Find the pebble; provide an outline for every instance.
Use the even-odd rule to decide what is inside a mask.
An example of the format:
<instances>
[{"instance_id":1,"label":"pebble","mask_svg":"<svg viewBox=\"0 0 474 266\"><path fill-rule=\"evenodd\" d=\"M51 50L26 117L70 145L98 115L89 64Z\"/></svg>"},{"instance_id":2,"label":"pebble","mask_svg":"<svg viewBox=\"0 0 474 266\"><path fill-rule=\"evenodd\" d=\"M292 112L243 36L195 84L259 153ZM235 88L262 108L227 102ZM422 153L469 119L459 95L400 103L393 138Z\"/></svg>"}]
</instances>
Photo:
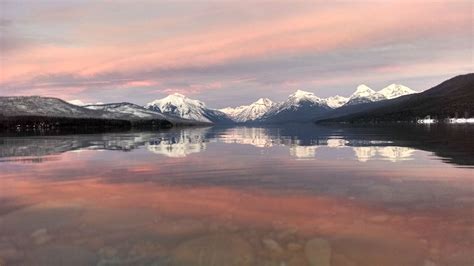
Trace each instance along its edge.
<instances>
[{"instance_id":1,"label":"pebble","mask_svg":"<svg viewBox=\"0 0 474 266\"><path fill-rule=\"evenodd\" d=\"M161 245L157 243L149 242L143 242L135 245L133 247L129 252L129 255L133 257L147 257L159 255L163 255L165 252L165 248Z\"/></svg>"},{"instance_id":2,"label":"pebble","mask_svg":"<svg viewBox=\"0 0 474 266\"><path fill-rule=\"evenodd\" d=\"M284 251L280 244L278 242L273 239L269 238L264 238L262 241L265 247L266 248L272 252L277 253L281 253Z\"/></svg>"},{"instance_id":3,"label":"pebble","mask_svg":"<svg viewBox=\"0 0 474 266\"><path fill-rule=\"evenodd\" d=\"M203 232L207 231L207 225L201 222L192 220L162 220L158 222L156 227L154 227L154 231L159 234L164 235L170 235L177 236L179 235L183 237L196 235ZM220 226L219 229L223 229Z\"/></svg>"},{"instance_id":4,"label":"pebble","mask_svg":"<svg viewBox=\"0 0 474 266\"><path fill-rule=\"evenodd\" d=\"M1 258L6 261L14 261L19 260L23 257L23 253L17 249L13 246L9 244L5 243L0 243L0 258Z\"/></svg>"},{"instance_id":5,"label":"pebble","mask_svg":"<svg viewBox=\"0 0 474 266\"><path fill-rule=\"evenodd\" d=\"M92 252L83 248L75 246L44 246L46 247L41 247L30 252L29 253L26 259L26 265L44 266L61 265L75 266L92 265L96 265L97 261L96 255Z\"/></svg>"},{"instance_id":6,"label":"pebble","mask_svg":"<svg viewBox=\"0 0 474 266\"><path fill-rule=\"evenodd\" d=\"M425 260L423 266L437 266L437 264L430 260Z\"/></svg>"},{"instance_id":7,"label":"pebble","mask_svg":"<svg viewBox=\"0 0 474 266\"><path fill-rule=\"evenodd\" d=\"M335 265L353 266L357 266L357 264L349 259L349 258L342 254L332 254L331 257L332 264Z\"/></svg>"},{"instance_id":8,"label":"pebble","mask_svg":"<svg viewBox=\"0 0 474 266\"><path fill-rule=\"evenodd\" d=\"M39 229L33 232L31 235L32 238L35 238L39 236L47 234L47 229L43 228Z\"/></svg>"},{"instance_id":9,"label":"pebble","mask_svg":"<svg viewBox=\"0 0 474 266\"><path fill-rule=\"evenodd\" d=\"M38 245L42 245L47 243L52 240L53 237L49 235L41 235L34 239L35 244Z\"/></svg>"},{"instance_id":10,"label":"pebble","mask_svg":"<svg viewBox=\"0 0 474 266\"><path fill-rule=\"evenodd\" d=\"M254 257L253 248L243 239L237 235L229 234L214 234L216 235L205 236L189 240L182 243L172 252L173 261L173 265L178 266L200 266L204 265L209 266L247 266L254 265Z\"/></svg>"},{"instance_id":11,"label":"pebble","mask_svg":"<svg viewBox=\"0 0 474 266\"><path fill-rule=\"evenodd\" d=\"M26 207L10 213L3 217L2 224L0 228L0 234L4 233L13 235L16 234L24 234L26 233L31 236L33 234L40 228L44 229L53 230L69 227L74 227L78 225L79 218L82 212L82 206L75 204L63 204L48 202ZM34 223L30 221L35 221Z\"/></svg>"},{"instance_id":12,"label":"pebble","mask_svg":"<svg viewBox=\"0 0 474 266\"><path fill-rule=\"evenodd\" d=\"M81 245L85 244L87 246L91 248L96 250L99 249L105 245L105 243L104 239L98 237L96 238L85 239L85 241L80 241L82 242Z\"/></svg>"},{"instance_id":13,"label":"pebble","mask_svg":"<svg viewBox=\"0 0 474 266\"><path fill-rule=\"evenodd\" d=\"M305 248L305 254L310 266L330 266L331 256L331 248L330 244L327 240L320 238L313 238L306 243Z\"/></svg>"},{"instance_id":14,"label":"pebble","mask_svg":"<svg viewBox=\"0 0 474 266\"><path fill-rule=\"evenodd\" d=\"M117 254L117 250L111 247L104 247L100 249L99 252L98 251L100 257L110 258L116 256Z\"/></svg>"},{"instance_id":15,"label":"pebble","mask_svg":"<svg viewBox=\"0 0 474 266\"><path fill-rule=\"evenodd\" d=\"M308 263L303 254L299 254L301 255L294 256L291 258L290 259L287 264L289 266L308 266Z\"/></svg>"},{"instance_id":16,"label":"pebble","mask_svg":"<svg viewBox=\"0 0 474 266\"><path fill-rule=\"evenodd\" d=\"M298 231L298 229L296 228L290 228L281 232L277 234L278 239L283 240L285 240L294 236Z\"/></svg>"},{"instance_id":17,"label":"pebble","mask_svg":"<svg viewBox=\"0 0 474 266\"><path fill-rule=\"evenodd\" d=\"M47 229L43 228L35 231L31 234L32 239L33 237L34 242L36 245L40 245L44 244L48 242L52 239L52 236L49 235Z\"/></svg>"},{"instance_id":18,"label":"pebble","mask_svg":"<svg viewBox=\"0 0 474 266\"><path fill-rule=\"evenodd\" d=\"M287 249L290 251L298 251L302 249L302 245L301 244L290 242L292 243L288 243L287 245Z\"/></svg>"}]
</instances>

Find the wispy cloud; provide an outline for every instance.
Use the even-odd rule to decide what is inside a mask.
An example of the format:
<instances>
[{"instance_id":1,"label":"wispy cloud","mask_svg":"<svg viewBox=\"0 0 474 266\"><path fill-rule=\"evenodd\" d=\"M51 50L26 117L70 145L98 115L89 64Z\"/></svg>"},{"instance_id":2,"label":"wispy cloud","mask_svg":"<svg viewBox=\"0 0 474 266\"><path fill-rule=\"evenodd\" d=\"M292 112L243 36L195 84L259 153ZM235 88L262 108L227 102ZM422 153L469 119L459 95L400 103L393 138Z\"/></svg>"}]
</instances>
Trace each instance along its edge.
<instances>
[{"instance_id":1,"label":"wispy cloud","mask_svg":"<svg viewBox=\"0 0 474 266\"><path fill-rule=\"evenodd\" d=\"M99 2L63 3L59 6L40 2L29 5L24 1L7 4L2 21L2 70L0 81L1 94L55 94L60 87L64 90L60 95L79 93L88 99L107 100L107 93L114 90L118 93L112 97L129 96L123 88L134 88L137 92L131 101L143 102L152 92L159 96L171 92L181 92L205 97L210 102L223 101L227 104L250 100L246 93L267 94L275 93L280 98L295 86L315 86L324 95L339 89L339 93L346 93L356 82L380 83L382 78L402 81L420 77L424 86L432 85L447 73L461 73L472 69L472 5L469 1L429 2L425 1L343 2L330 3L309 1L295 4L282 2L204 2L196 3L143 1L138 4ZM21 46L11 45L19 40L30 45ZM226 92L233 97L226 99L218 95ZM17 51L10 52L9 46L18 47ZM244 80L236 85L232 80ZM236 98L236 88L242 92ZM20 21L13 29L12 22Z\"/></svg>"}]
</instances>

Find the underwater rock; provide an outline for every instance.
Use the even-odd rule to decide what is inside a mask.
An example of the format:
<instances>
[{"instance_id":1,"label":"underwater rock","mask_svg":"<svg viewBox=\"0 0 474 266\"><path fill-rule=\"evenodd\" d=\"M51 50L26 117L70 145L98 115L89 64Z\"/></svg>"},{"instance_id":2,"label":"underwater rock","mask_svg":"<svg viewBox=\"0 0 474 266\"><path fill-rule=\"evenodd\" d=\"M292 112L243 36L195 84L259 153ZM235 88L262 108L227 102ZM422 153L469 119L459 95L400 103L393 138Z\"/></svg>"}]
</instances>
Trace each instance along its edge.
<instances>
[{"instance_id":1,"label":"underwater rock","mask_svg":"<svg viewBox=\"0 0 474 266\"><path fill-rule=\"evenodd\" d=\"M235 235L216 235L206 236L186 241L180 244L173 252L173 265L180 266L248 266L253 265L254 259L253 249L247 242L240 237Z\"/></svg>"}]
</instances>

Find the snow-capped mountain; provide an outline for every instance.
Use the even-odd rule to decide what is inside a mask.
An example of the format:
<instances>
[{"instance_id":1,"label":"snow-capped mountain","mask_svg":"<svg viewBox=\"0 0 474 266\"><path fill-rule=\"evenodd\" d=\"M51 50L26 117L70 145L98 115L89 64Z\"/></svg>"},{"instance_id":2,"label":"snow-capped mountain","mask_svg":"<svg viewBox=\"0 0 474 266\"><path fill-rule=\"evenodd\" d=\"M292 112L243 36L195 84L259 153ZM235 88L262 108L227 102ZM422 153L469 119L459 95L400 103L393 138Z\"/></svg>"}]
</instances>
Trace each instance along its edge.
<instances>
[{"instance_id":1,"label":"snow-capped mountain","mask_svg":"<svg viewBox=\"0 0 474 266\"><path fill-rule=\"evenodd\" d=\"M392 84L388 86L377 92L382 95L387 99L390 99L397 98L401 96L417 93L417 92L405 86L398 84Z\"/></svg>"},{"instance_id":2,"label":"snow-capped mountain","mask_svg":"<svg viewBox=\"0 0 474 266\"><path fill-rule=\"evenodd\" d=\"M325 99L322 99L307 91L298 90L290 95L287 100L270 108L267 113L255 121L266 123L302 122L309 121L316 115L332 109L327 104Z\"/></svg>"},{"instance_id":3,"label":"snow-capped mountain","mask_svg":"<svg viewBox=\"0 0 474 266\"><path fill-rule=\"evenodd\" d=\"M282 103L282 107L286 108L290 108L299 107L301 104L306 103L310 103L319 105L323 105L326 104L324 99L322 99L314 95L314 93L301 90L297 90L297 91L290 95L286 101Z\"/></svg>"},{"instance_id":4,"label":"snow-capped mountain","mask_svg":"<svg viewBox=\"0 0 474 266\"><path fill-rule=\"evenodd\" d=\"M145 107L150 110L168 115L207 123L233 123L233 121L224 113L218 110L208 108L204 103L198 100L194 100L187 97L179 93L175 93L161 99L155 100L147 104Z\"/></svg>"},{"instance_id":5,"label":"snow-capped mountain","mask_svg":"<svg viewBox=\"0 0 474 266\"><path fill-rule=\"evenodd\" d=\"M114 113L112 113L96 110L92 110L75 105L69 103L57 98L34 96L15 96L13 97L0 97L0 114L6 116L38 116L53 117L76 118L94 118L115 119L119 119L123 117Z\"/></svg>"},{"instance_id":6,"label":"snow-capped mountain","mask_svg":"<svg viewBox=\"0 0 474 266\"><path fill-rule=\"evenodd\" d=\"M324 99L326 103L329 107L334 108L332 109L338 108L342 106L348 102L349 100L349 98L337 95L335 96L329 97Z\"/></svg>"},{"instance_id":7,"label":"snow-capped mountain","mask_svg":"<svg viewBox=\"0 0 474 266\"><path fill-rule=\"evenodd\" d=\"M177 124L186 124L188 125L196 123L197 121L181 118L160 113L143 107L138 105L126 102L120 103L98 104L84 106L85 108L93 110L98 110L117 114L121 114L125 116L129 116L133 119L139 119L143 120L150 119L164 119L169 121L176 125Z\"/></svg>"},{"instance_id":8,"label":"snow-capped mountain","mask_svg":"<svg viewBox=\"0 0 474 266\"><path fill-rule=\"evenodd\" d=\"M405 86L397 84L392 84L378 91L375 91L367 86L363 84L358 86L356 90L349 98L349 99L345 105L352 105L373 102L390 99L393 99L402 96L412 94L417 92Z\"/></svg>"},{"instance_id":9,"label":"snow-capped mountain","mask_svg":"<svg viewBox=\"0 0 474 266\"><path fill-rule=\"evenodd\" d=\"M234 108L231 107L220 109L220 111L226 113L230 117L236 122L242 123L244 122L253 121L260 118L268 112L271 108L276 105L270 99L266 98L261 98L253 103L249 105L245 105Z\"/></svg>"},{"instance_id":10,"label":"snow-capped mountain","mask_svg":"<svg viewBox=\"0 0 474 266\"><path fill-rule=\"evenodd\" d=\"M171 123L175 125L193 125L202 124L195 121L169 116L146 109L138 105L130 103L118 103L82 106L74 105L57 98L34 96L17 96L13 97L0 97L0 116L8 117L12 116L23 117L41 117L64 118L102 119L124 120L134 122L140 122L143 126L151 123L155 125L159 121L166 121L166 123Z\"/></svg>"},{"instance_id":11,"label":"snow-capped mountain","mask_svg":"<svg viewBox=\"0 0 474 266\"><path fill-rule=\"evenodd\" d=\"M386 99L385 98L385 96L375 91L369 87L363 84L362 84L357 87L357 88L355 92L350 96L348 101L347 101L346 105L352 105L365 103L378 101Z\"/></svg>"},{"instance_id":12,"label":"snow-capped mountain","mask_svg":"<svg viewBox=\"0 0 474 266\"><path fill-rule=\"evenodd\" d=\"M0 97L0 115L9 116L36 116L88 118L98 118L140 121L150 119L164 120L176 124L191 124L214 123L222 124L245 123L273 123L296 122L308 122L318 118L332 117L337 114L345 114L360 111L363 106L357 106L358 104L375 102L392 99L417 92L405 86L396 84L392 84L378 91L376 91L365 85L359 85L356 90L350 97L334 96L326 98L320 98L313 93L301 90L297 90L281 103L275 103L266 98L262 98L251 104L234 108L230 107L218 110L207 107L203 102L189 98L181 94L176 93L149 103L144 107L129 103L97 104L91 104L83 106L84 102L77 100L66 102L57 98L37 97ZM379 105L385 104L382 101Z\"/></svg>"}]
</instances>

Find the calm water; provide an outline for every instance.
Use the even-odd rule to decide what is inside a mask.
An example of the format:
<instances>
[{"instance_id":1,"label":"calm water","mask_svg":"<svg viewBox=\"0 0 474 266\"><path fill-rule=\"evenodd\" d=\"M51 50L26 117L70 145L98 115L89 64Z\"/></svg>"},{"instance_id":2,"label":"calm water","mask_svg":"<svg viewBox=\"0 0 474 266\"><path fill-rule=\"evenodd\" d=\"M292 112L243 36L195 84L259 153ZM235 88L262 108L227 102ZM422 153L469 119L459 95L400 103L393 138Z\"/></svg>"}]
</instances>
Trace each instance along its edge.
<instances>
[{"instance_id":1,"label":"calm water","mask_svg":"<svg viewBox=\"0 0 474 266\"><path fill-rule=\"evenodd\" d=\"M189 128L158 132L137 132L94 135L6 136L0 138L0 265L257 265L293 266L318 265L402 266L474 265L474 247L474 127L341 128L308 126L259 128Z\"/></svg>"}]
</instances>

